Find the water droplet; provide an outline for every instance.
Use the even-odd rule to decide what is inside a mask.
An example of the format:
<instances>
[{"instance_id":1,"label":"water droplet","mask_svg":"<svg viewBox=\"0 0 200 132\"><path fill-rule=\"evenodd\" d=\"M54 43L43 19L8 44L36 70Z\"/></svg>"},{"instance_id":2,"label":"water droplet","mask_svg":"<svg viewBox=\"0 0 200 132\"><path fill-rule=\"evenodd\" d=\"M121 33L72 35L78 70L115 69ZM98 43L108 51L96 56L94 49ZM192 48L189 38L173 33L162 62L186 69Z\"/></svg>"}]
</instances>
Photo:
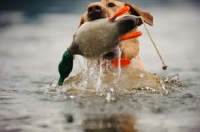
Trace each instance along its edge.
<instances>
[{"instance_id":1,"label":"water droplet","mask_svg":"<svg viewBox=\"0 0 200 132\"><path fill-rule=\"evenodd\" d=\"M151 88L152 92L156 92L156 89L152 88L152 90Z\"/></svg>"},{"instance_id":2,"label":"water droplet","mask_svg":"<svg viewBox=\"0 0 200 132\"><path fill-rule=\"evenodd\" d=\"M72 99L76 97L72 95L68 96Z\"/></svg>"},{"instance_id":3,"label":"water droplet","mask_svg":"<svg viewBox=\"0 0 200 132\"><path fill-rule=\"evenodd\" d=\"M115 98L113 97L110 99L113 101L115 101Z\"/></svg>"},{"instance_id":4,"label":"water droplet","mask_svg":"<svg viewBox=\"0 0 200 132\"><path fill-rule=\"evenodd\" d=\"M149 90L149 87L145 87L146 90Z\"/></svg>"},{"instance_id":5,"label":"water droplet","mask_svg":"<svg viewBox=\"0 0 200 132\"><path fill-rule=\"evenodd\" d=\"M105 99L106 99L107 102L110 102L111 100L111 94L108 92Z\"/></svg>"},{"instance_id":6,"label":"water droplet","mask_svg":"<svg viewBox=\"0 0 200 132\"><path fill-rule=\"evenodd\" d=\"M109 90L112 92L114 92L114 89L112 88Z\"/></svg>"},{"instance_id":7,"label":"water droplet","mask_svg":"<svg viewBox=\"0 0 200 132\"><path fill-rule=\"evenodd\" d=\"M140 75L140 78L144 78L144 74L142 72Z\"/></svg>"}]
</instances>

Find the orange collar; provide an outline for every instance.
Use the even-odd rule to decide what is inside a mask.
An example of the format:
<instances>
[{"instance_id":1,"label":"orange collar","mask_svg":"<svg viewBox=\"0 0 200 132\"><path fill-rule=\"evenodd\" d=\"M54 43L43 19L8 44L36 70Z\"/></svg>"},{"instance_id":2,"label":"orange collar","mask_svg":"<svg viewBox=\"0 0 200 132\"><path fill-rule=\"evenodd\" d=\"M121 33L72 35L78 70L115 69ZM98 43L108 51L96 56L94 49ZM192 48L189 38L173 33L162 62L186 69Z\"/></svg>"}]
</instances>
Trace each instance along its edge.
<instances>
[{"instance_id":1,"label":"orange collar","mask_svg":"<svg viewBox=\"0 0 200 132\"><path fill-rule=\"evenodd\" d=\"M128 66L131 62L132 61L126 58L121 58L119 63L119 59L112 60L111 63L113 66L118 66L120 63L120 66Z\"/></svg>"}]
</instances>

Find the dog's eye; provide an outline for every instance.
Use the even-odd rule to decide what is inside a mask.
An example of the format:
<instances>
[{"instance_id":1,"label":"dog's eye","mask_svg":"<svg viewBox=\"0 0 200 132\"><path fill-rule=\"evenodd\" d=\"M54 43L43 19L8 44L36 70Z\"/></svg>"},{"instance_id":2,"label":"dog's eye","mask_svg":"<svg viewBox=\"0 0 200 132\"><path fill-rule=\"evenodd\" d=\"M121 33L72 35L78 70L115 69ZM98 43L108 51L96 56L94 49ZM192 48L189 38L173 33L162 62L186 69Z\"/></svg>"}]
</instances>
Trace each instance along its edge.
<instances>
[{"instance_id":1,"label":"dog's eye","mask_svg":"<svg viewBox=\"0 0 200 132\"><path fill-rule=\"evenodd\" d=\"M113 3L108 3L108 5L106 6L110 7L114 7L116 5Z\"/></svg>"}]
</instances>

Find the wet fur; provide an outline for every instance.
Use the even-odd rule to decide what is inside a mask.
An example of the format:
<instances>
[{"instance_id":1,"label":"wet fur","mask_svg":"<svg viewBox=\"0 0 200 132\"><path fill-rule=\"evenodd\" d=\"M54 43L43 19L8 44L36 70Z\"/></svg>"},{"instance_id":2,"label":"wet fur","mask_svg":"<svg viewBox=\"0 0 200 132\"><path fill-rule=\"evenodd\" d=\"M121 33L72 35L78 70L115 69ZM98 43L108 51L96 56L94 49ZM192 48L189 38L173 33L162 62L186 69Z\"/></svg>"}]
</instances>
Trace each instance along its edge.
<instances>
[{"instance_id":1,"label":"wet fur","mask_svg":"<svg viewBox=\"0 0 200 132\"><path fill-rule=\"evenodd\" d=\"M114 0L102 0L102 1L89 4L88 7L90 7L94 5L99 5L102 7L102 11L101 14L97 14L89 15L90 14L86 11L83 15L80 22L79 27L84 23L88 21L109 17L111 16L120 9L125 6L129 6L130 7L130 11L127 13L125 14L129 14L138 16L142 16L145 22L151 26L153 26L153 19L152 15L146 12L144 12L139 9L134 5L133 4L125 3ZM120 48L122 53L121 57L130 59L130 60L134 58L137 59L137 64L133 67L136 67L141 70L146 70L145 66L144 65L139 56L139 43L138 39L130 39L124 41L120 44ZM109 7L109 4L115 5L113 7ZM142 23L142 21L141 21L139 25L143 24Z\"/></svg>"}]
</instances>

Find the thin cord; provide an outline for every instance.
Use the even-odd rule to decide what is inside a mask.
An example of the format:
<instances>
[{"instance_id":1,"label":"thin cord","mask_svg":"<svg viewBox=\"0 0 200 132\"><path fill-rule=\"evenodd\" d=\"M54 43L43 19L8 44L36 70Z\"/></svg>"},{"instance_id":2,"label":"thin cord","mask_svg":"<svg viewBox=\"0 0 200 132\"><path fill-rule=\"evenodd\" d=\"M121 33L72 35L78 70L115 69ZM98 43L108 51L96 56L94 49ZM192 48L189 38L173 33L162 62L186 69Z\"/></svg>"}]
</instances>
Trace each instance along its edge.
<instances>
[{"instance_id":1,"label":"thin cord","mask_svg":"<svg viewBox=\"0 0 200 132\"><path fill-rule=\"evenodd\" d=\"M152 38L149 32L143 19L140 15L139 17L138 15L139 19L140 17L146 30L150 39L153 44L155 48L157 53L159 56L161 60L163 65L162 69L165 70L167 69L167 64L166 66L162 58L162 57L157 48L155 43Z\"/></svg>"}]
</instances>

